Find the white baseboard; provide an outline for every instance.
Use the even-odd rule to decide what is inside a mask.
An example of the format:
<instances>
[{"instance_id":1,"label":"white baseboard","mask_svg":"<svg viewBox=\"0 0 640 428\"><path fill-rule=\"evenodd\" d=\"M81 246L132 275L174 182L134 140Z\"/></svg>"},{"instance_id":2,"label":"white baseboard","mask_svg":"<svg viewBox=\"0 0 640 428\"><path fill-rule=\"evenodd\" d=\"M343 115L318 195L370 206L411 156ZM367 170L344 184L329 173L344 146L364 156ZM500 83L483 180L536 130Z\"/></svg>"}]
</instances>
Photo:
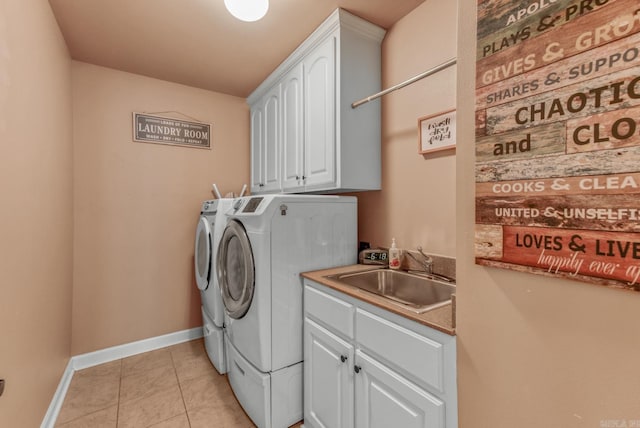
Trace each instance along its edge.
<instances>
[{"instance_id":1,"label":"white baseboard","mask_svg":"<svg viewBox=\"0 0 640 428\"><path fill-rule=\"evenodd\" d=\"M79 370L138 354L177 344L202 337L202 327L198 327L189 330L185 330L177 332L112 347L72 357L73 365L73 370Z\"/></svg>"},{"instance_id":2,"label":"white baseboard","mask_svg":"<svg viewBox=\"0 0 640 428\"><path fill-rule=\"evenodd\" d=\"M56 421L74 373L72 358L71 358L68 363L60 381L57 389L53 397L49 407L45 415L40 428L53 428Z\"/></svg>"},{"instance_id":3,"label":"white baseboard","mask_svg":"<svg viewBox=\"0 0 640 428\"><path fill-rule=\"evenodd\" d=\"M75 371L91 367L134 355L170 346L203 337L202 327L198 327L191 329L177 332L129 343L71 357L41 425L41 428L53 428Z\"/></svg>"}]
</instances>

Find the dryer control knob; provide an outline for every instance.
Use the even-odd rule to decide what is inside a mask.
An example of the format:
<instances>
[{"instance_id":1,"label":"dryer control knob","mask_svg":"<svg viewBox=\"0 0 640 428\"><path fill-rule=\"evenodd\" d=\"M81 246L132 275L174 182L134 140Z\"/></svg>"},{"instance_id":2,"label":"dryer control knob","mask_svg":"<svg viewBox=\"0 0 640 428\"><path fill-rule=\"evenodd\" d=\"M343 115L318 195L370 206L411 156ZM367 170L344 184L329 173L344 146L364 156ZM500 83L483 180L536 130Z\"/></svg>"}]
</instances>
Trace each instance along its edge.
<instances>
[{"instance_id":1,"label":"dryer control knob","mask_svg":"<svg viewBox=\"0 0 640 428\"><path fill-rule=\"evenodd\" d=\"M241 200L243 199L236 199L238 200L234 201L233 208L237 211L241 206L243 201Z\"/></svg>"}]
</instances>

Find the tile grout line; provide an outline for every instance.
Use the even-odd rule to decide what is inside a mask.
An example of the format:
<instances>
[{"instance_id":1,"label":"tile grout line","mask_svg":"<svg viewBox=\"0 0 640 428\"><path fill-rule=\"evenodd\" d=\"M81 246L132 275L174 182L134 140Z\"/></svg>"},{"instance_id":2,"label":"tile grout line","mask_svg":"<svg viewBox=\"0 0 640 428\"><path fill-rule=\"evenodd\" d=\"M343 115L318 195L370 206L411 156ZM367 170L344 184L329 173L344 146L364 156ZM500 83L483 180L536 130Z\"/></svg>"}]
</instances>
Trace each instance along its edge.
<instances>
[{"instance_id":1,"label":"tile grout line","mask_svg":"<svg viewBox=\"0 0 640 428\"><path fill-rule=\"evenodd\" d=\"M185 412L189 426L191 428L191 423L188 410L186 404L184 397L183 390L182 392L182 387L179 376L178 375L173 354L170 350L170 355L172 363L172 364L177 381L180 392L181 397L185 410Z\"/></svg>"},{"instance_id":2,"label":"tile grout line","mask_svg":"<svg viewBox=\"0 0 640 428\"><path fill-rule=\"evenodd\" d=\"M121 358L112 362L117 362L119 371L118 376L117 396L114 405L116 405L116 428L119 426L119 422L124 415L122 415L124 377L128 377L127 376L124 370L126 358ZM183 405L184 413L187 418L188 426L192 428L193 424L188 411L184 394L182 382L177 369L177 360L179 353L172 351L175 345L171 345L166 347L169 354L171 364L170 366L173 370L174 377L176 381ZM86 413L64 423L64 425L92 414L106 410L111 406L106 407ZM156 423L161 423L178 416L178 414ZM147 368L144 370L139 371L142 373L153 370L155 368ZM108 363L103 363L93 367L97 367ZM154 352L160 350L158 349L147 352ZM76 372L79 370L73 370Z\"/></svg>"},{"instance_id":3,"label":"tile grout line","mask_svg":"<svg viewBox=\"0 0 640 428\"><path fill-rule=\"evenodd\" d=\"M132 342L114 346L83 354L72 356L68 362L39 428L51 428L59 424L58 417L63 407L66 396L74 376L77 371L112 362L127 357L199 339L203 337L202 326Z\"/></svg>"},{"instance_id":4,"label":"tile grout line","mask_svg":"<svg viewBox=\"0 0 640 428\"><path fill-rule=\"evenodd\" d=\"M62 427L66 426L71 423L91 415L107 410L113 406L107 406L95 409L86 413L81 414L61 424L55 423L53 427L58 427L58 426ZM118 409L119 406L120 382L120 377L119 375L118 398L115 405ZM80 370L74 370L74 376ZM64 400L60 408L62 409L65 403ZM65 401L67 397L65 395ZM116 424L117 422L117 416L116 418ZM117 428L117 424L116 427Z\"/></svg>"},{"instance_id":5,"label":"tile grout line","mask_svg":"<svg viewBox=\"0 0 640 428\"><path fill-rule=\"evenodd\" d=\"M121 382L126 377L134 377L163 367L162 366L154 367L154 366L143 368L139 368L135 370L127 375L125 375L124 368L124 360L127 358L122 358L122 373ZM160 351L164 349L169 353L171 363L171 367L178 386L186 415L186 407L183 400L175 367L173 361L173 356L170 350L171 347L176 345L172 345L163 348L159 348L142 354L147 354ZM154 422L152 425L146 426L149 428L172 419L180 415L180 414L169 416L163 420ZM132 398L126 402L132 401L141 400L145 398L144 393L142 397ZM157 395L158 391L154 392L146 397ZM172 387L165 386L160 389L167 390ZM122 400L122 394L119 399Z\"/></svg>"},{"instance_id":6,"label":"tile grout line","mask_svg":"<svg viewBox=\"0 0 640 428\"><path fill-rule=\"evenodd\" d=\"M120 402L122 385L123 369L123 359L120 359L120 374L119 378L118 397L117 401L116 422L116 428L118 428L120 415Z\"/></svg>"},{"instance_id":7,"label":"tile grout line","mask_svg":"<svg viewBox=\"0 0 640 428\"><path fill-rule=\"evenodd\" d=\"M78 420L94 414L105 410L109 408L111 406L108 406L108 407L95 410L85 414L80 415L61 424L60 425L56 424L55 426L56 428L58 427L63 428L69 424Z\"/></svg>"}]
</instances>

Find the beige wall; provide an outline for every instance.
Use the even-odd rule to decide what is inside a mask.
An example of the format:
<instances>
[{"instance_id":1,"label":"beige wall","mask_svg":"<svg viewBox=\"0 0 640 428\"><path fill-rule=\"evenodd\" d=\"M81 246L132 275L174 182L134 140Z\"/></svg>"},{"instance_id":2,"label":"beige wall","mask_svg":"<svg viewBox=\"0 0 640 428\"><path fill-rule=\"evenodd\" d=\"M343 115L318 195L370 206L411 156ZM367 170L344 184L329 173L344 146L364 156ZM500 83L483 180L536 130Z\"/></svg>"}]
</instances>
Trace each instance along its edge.
<instances>
[{"instance_id":1,"label":"beige wall","mask_svg":"<svg viewBox=\"0 0 640 428\"><path fill-rule=\"evenodd\" d=\"M0 5L0 378L6 379L6 389L0 400L0 427L34 427L40 425L70 356L72 269L72 133L70 58L47 1L1 0Z\"/></svg>"},{"instance_id":2,"label":"beige wall","mask_svg":"<svg viewBox=\"0 0 640 428\"><path fill-rule=\"evenodd\" d=\"M640 421L640 381L638 363L640 351L638 306L640 302L640 294L609 289L576 282L477 266L474 262L473 246L474 226L474 98L475 0L459 0L458 101L457 200L458 329L458 375L460 428L508 428L632 426L630 421ZM600 425L622 422L626 425Z\"/></svg>"},{"instance_id":3,"label":"beige wall","mask_svg":"<svg viewBox=\"0 0 640 428\"><path fill-rule=\"evenodd\" d=\"M73 61L74 145L74 282L72 354L78 354L195 327L201 325L200 298L195 285L193 270L193 249L195 232L201 201L212 198L211 183L217 183L222 193L239 190L249 179L249 109L242 99ZM208 150L137 142L132 142L132 112L158 112L176 111L212 125L212 149ZM175 118L189 119L172 113Z\"/></svg>"},{"instance_id":4,"label":"beige wall","mask_svg":"<svg viewBox=\"0 0 640 428\"><path fill-rule=\"evenodd\" d=\"M455 149L426 155L418 154L418 118L455 108L455 90L456 66L382 97L382 191L359 193L359 239L370 242L373 246L389 246L394 236L400 248L414 248L421 245L428 252L451 256L455 256L455 173L456 165ZM456 56L456 2L449 0L428 0L393 26L387 33L382 46L383 69L382 84L384 88L392 86L438 65Z\"/></svg>"}]
</instances>

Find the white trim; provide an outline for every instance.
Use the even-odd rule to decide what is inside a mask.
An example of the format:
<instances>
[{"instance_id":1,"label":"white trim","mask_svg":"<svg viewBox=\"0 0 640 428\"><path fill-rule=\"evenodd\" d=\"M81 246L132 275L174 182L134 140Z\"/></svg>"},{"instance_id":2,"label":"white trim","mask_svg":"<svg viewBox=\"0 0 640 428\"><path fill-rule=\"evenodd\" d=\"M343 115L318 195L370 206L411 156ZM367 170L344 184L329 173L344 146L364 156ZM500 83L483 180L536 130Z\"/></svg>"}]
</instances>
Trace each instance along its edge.
<instances>
[{"instance_id":1,"label":"white trim","mask_svg":"<svg viewBox=\"0 0 640 428\"><path fill-rule=\"evenodd\" d=\"M91 367L134 355L170 346L203 337L202 327L195 328L172 333L112 347L92 352L71 357L69 361L48 409L42 422L41 428L53 428L75 371Z\"/></svg>"},{"instance_id":2,"label":"white trim","mask_svg":"<svg viewBox=\"0 0 640 428\"><path fill-rule=\"evenodd\" d=\"M50 428L54 427L56 421L74 373L72 358L71 358L68 363L60 381L57 389L53 397L49 407L45 415L41 424L41 428Z\"/></svg>"},{"instance_id":3,"label":"white trim","mask_svg":"<svg viewBox=\"0 0 640 428\"><path fill-rule=\"evenodd\" d=\"M73 365L73 370L80 370L119 359L173 345L203 337L202 327L198 327L192 329L168 334L112 347L72 357Z\"/></svg>"}]
</instances>

